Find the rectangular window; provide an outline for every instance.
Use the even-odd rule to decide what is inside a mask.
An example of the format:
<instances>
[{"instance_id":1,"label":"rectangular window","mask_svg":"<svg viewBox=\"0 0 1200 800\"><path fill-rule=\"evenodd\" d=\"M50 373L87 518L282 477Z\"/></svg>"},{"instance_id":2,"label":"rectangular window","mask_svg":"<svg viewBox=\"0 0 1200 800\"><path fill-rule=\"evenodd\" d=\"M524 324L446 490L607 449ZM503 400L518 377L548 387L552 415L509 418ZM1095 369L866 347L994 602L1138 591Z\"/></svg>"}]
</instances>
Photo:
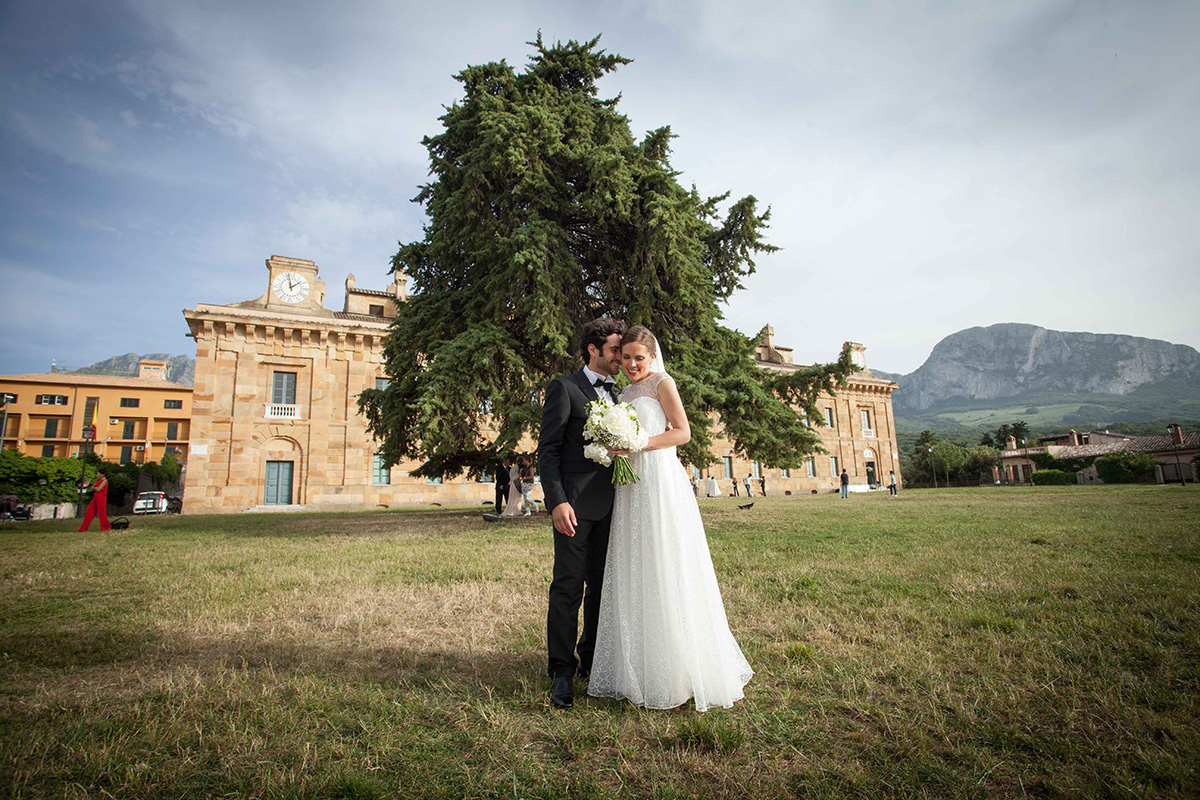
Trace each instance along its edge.
<instances>
[{"instance_id":1,"label":"rectangular window","mask_svg":"<svg viewBox=\"0 0 1200 800\"><path fill-rule=\"evenodd\" d=\"M130 398L122 397L119 404L123 408L137 408L140 404L140 398Z\"/></svg>"},{"instance_id":2,"label":"rectangular window","mask_svg":"<svg viewBox=\"0 0 1200 800\"><path fill-rule=\"evenodd\" d=\"M785 468L781 470L781 478L790 478L790 469Z\"/></svg>"},{"instance_id":3,"label":"rectangular window","mask_svg":"<svg viewBox=\"0 0 1200 800\"><path fill-rule=\"evenodd\" d=\"M297 374L293 372L286 372L274 371L273 376L272 405L295 405L296 399L296 382Z\"/></svg>"},{"instance_id":4,"label":"rectangular window","mask_svg":"<svg viewBox=\"0 0 1200 800\"><path fill-rule=\"evenodd\" d=\"M134 439L136 422L132 420L126 420L123 425L123 430L122 439Z\"/></svg>"},{"instance_id":5,"label":"rectangular window","mask_svg":"<svg viewBox=\"0 0 1200 800\"><path fill-rule=\"evenodd\" d=\"M762 476L762 472L760 462L756 460L753 460L751 465L752 467L752 476L756 479L760 479Z\"/></svg>"},{"instance_id":6,"label":"rectangular window","mask_svg":"<svg viewBox=\"0 0 1200 800\"><path fill-rule=\"evenodd\" d=\"M727 456L722 458L723 468L723 477L726 479L733 479L733 472L732 457Z\"/></svg>"},{"instance_id":7,"label":"rectangular window","mask_svg":"<svg viewBox=\"0 0 1200 800\"><path fill-rule=\"evenodd\" d=\"M167 422L166 440L176 440L178 437L178 430L179 422Z\"/></svg>"},{"instance_id":8,"label":"rectangular window","mask_svg":"<svg viewBox=\"0 0 1200 800\"><path fill-rule=\"evenodd\" d=\"M67 396L61 395L47 395L39 395L35 397L35 404L54 405L60 405L65 406L68 402Z\"/></svg>"},{"instance_id":9,"label":"rectangular window","mask_svg":"<svg viewBox=\"0 0 1200 800\"><path fill-rule=\"evenodd\" d=\"M375 389L380 391L384 390L388 387L390 383L390 379L383 377L375 377Z\"/></svg>"},{"instance_id":10,"label":"rectangular window","mask_svg":"<svg viewBox=\"0 0 1200 800\"><path fill-rule=\"evenodd\" d=\"M860 409L861 422L864 433L865 434L872 431L871 418L869 409Z\"/></svg>"},{"instance_id":11,"label":"rectangular window","mask_svg":"<svg viewBox=\"0 0 1200 800\"><path fill-rule=\"evenodd\" d=\"M133 454L133 450L132 446L123 446L121 449L119 462L124 465L132 462Z\"/></svg>"},{"instance_id":12,"label":"rectangular window","mask_svg":"<svg viewBox=\"0 0 1200 800\"><path fill-rule=\"evenodd\" d=\"M85 403L83 425L87 427L94 424L99 401L99 397L87 397Z\"/></svg>"},{"instance_id":13,"label":"rectangular window","mask_svg":"<svg viewBox=\"0 0 1200 800\"><path fill-rule=\"evenodd\" d=\"M380 305L370 304L369 307L369 315L382 317L384 314L384 306Z\"/></svg>"},{"instance_id":14,"label":"rectangular window","mask_svg":"<svg viewBox=\"0 0 1200 800\"><path fill-rule=\"evenodd\" d=\"M56 419L47 419L45 425L44 438L57 438L58 420Z\"/></svg>"},{"instance_id":15,"label":"rectangular window","mask_svg":"<svg viewBox=\"0 0 1200 800\"><path fill-rule=\"evenodd\" d=\"M373 456L372 475L372 481L373 485L390 485L390 469L385 464L383 456L377 454Z\"/></svg>"},{"instance_id":16,"label":"rectangular window","mask_svg":"<svg viewBox=\"0 0 1200 800\"><path fill-rule=\"evenodd\" d=\"M692 476L697 480L703 480L702 472L700 468L692 464L691 469Z\"/></svg>"},{"instance_id":17,"label":"rectangular window","mask_svg":"<svg viewBox=\"0 0 1200 800\"><path fill-rule=\"evenodd\" d=\"M840 472L838 464L838 458L830 456L830 460L831 474L836 477L840 475Z\"/></svg>"},{"instance_id":18,"label":"rectangular window","mask_svg":"<svg viewBox=\"0 0 1200 800\"><path fill-rule=\"evenodd\" d=\"M41 456L45 458L50 457L54 457L55 453L55 445L44 445L42 448Z\"/></svg>"},{"instance_id":19,"label":"rectangular window","mask_svg":"<svg viewBox=\"0 0 1200 800\"><path fill-rule=\"evenodd\" d=\"M832 408L825 408L824 412L826 424L827 427L834 428L835 426L834 416Z\"/></svg>"},{"instance_id":20,"label":"rectangular window","mask_svg":"<svg viewBox=\"0 0 1200 800\"><path fill-rule=\"evenodd\" d=\"M812 478L816 477L815 466L815 459L811 457L808 457L805 462L806 474L807 477Z\"/></svg>"},{"instance_id":21,"label":"rectangular window","mask_svg":"<svg viewBox=\"0 0 1200 800\"><path fill-rule=\"evenodd\" d=\"M164 399L164 409L183 409L183 401L180 399Z\"/></svg>"},{"instance_id":22,"label":"rectangular window","mask_svg":"<svg viewBox=\"0 0 1200 800\"><path fill-rule=\"evenodd\" d=\"M439 476L435 477L431 477L426 479L426 485L442 485L443 481L442 477Z\"/></svg>"}]
</instances>

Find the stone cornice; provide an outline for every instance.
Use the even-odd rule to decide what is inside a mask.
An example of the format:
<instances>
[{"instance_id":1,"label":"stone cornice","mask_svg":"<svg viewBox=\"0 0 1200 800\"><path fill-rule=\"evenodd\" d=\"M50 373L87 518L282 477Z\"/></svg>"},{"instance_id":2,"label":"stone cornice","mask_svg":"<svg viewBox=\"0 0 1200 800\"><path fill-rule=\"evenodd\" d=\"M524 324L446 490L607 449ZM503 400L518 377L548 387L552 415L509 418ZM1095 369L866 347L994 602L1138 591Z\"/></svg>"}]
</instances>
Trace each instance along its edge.
<instances>
[{"instance_id":1,"label":"stone cornice","mask_svg":"<svg viewBox=\"0 0 1200 800\"><path fill-rule=\"evenodd\" d=\"M382 319L378 322L363 320L349 320L336 317L322 317L300 314L291 314L271 310L239 308L221 305L197 304L196 309L184 309L183 313L195 336L197 328L209 328L215 323L221 323L304 330L334 330L344 333L355 333L377 337L384 335L388 331L390 320Z\"/></svg>"}]
</instances>

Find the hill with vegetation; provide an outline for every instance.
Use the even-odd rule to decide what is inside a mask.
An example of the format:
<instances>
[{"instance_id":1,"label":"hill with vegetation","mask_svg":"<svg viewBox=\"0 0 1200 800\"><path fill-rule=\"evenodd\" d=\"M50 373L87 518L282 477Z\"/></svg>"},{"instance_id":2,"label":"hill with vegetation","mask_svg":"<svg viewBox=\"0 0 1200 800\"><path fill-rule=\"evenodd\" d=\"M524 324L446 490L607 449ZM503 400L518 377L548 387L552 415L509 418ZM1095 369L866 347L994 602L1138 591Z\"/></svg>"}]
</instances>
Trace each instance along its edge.
<instances>
[{"instance_id":1,"label":"hill with vegetation","mask_svg":"<svg viewBox=\"0 0 1200 800\"><path fill-rule=\"evenodd\" d=\"M876 374L896 381L900 387L893 396L898 430L985 431L1016 419L1024 419L1034 431L1111 426L1115 423L1200 418L1200 354L1192 347L1133 336L1055 331L1032 325L1006 323L956 332L939 342L921 367L906 376L874 370Z\"/></svg>"}]
</instances>

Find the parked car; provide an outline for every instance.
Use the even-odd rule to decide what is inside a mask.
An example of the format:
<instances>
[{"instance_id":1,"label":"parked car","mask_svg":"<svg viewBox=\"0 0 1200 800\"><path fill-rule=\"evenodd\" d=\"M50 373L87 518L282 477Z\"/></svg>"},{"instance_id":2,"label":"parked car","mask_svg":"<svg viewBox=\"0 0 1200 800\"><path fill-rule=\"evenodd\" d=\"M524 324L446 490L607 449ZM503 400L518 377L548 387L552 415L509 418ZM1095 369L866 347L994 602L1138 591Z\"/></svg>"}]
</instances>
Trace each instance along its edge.
<instances>
[{"instance_id":1,"label":"parked car","mask_svg":"<svg viewBox=\"0 0 1200 800\"><path fill-rule=\"evenodd\" d=\"M183 502L182 498L177 496L170 496L167 498L168 506L168 513L177 514L181 513Z\"/></svg>"},{"instance_id":2,"label":"parked car","mask_svg":"<svg viewBox=\"0 0 1200 800\"><path fill-rule=\"evenodd\" d=\"M166 495L162 492L142 492L138 496L133 506L133 512L135 515L146 514L160 514L167 513L168 507Z\"/></svg>"}]
</instances>

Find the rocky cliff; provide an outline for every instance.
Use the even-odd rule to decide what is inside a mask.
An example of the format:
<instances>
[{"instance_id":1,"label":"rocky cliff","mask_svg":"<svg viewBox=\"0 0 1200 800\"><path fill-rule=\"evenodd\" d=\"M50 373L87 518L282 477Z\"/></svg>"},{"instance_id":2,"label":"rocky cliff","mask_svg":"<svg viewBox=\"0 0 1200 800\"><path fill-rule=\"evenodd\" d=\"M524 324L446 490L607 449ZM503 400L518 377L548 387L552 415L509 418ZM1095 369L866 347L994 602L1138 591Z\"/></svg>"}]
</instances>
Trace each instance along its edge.
<instances>
[{"instance_id":1,"label":"rocky cliff","mask_svg":"<svg viewBox=\"0 0 1200 800\"><path fill-rule=\"evenodd\" d=\"M168 380L188 386L193 385L195 367L194 358L184 355L177 356L161 353L143 354L129 353L101 361L74 371L77 374L92 374L122 376L137 376L139 360L146 359L168 362Z\"/></svg>"},{"instance_id":2,"label":"rocky cliff","mask_svg":"<svg viewBox=\"0 0 1200 800\"><path fill-rule=\"evenodd\" d=\"M890 376L901 385L893 397L896 413L920 411L960 399L986 400L1049 392L1084 394L1127 395L1163 384L1173 391L1200 385L1200 352L1188 346L1132 336L1055 331L1029 324L1006 323L983 327L975 327L952 334L937 344L924 364L910 375Z\"/></svg>"}]
</instances>

